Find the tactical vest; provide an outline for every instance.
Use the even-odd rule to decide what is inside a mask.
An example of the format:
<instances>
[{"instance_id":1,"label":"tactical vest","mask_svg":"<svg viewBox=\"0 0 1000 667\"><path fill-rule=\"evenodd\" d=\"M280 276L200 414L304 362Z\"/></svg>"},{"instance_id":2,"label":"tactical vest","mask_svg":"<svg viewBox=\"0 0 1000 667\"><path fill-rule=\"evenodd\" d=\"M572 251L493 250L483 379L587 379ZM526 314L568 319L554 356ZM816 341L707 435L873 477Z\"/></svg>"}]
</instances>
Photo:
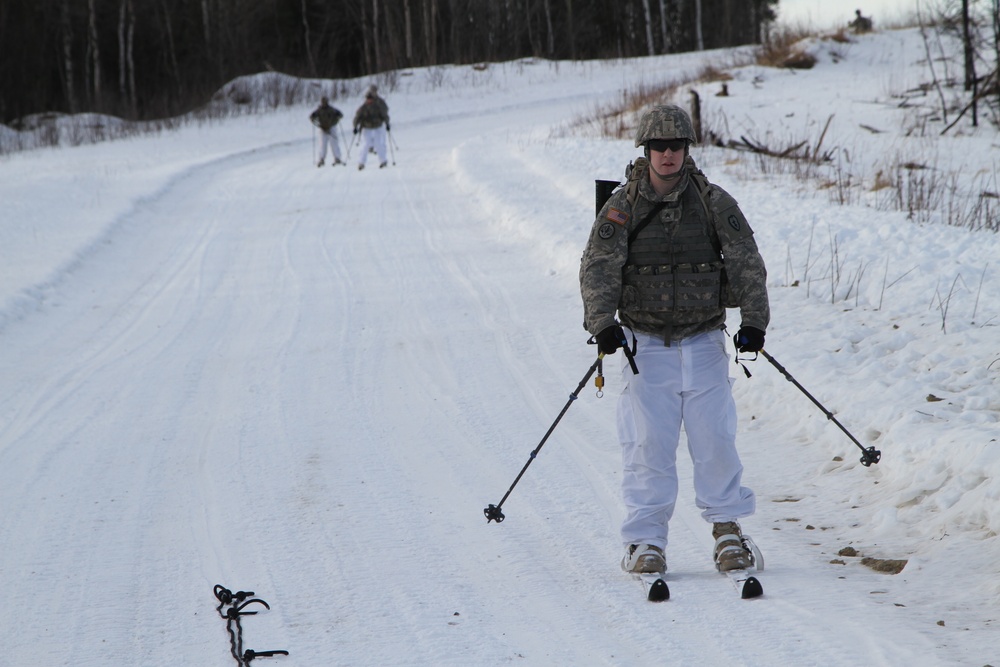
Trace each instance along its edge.
<instances>
[{"instance_id":1,"label":"tactical vest","mask_svg":"<svg viewBox=\"0 0 1000 667\"><path fill-rule=\"evenodd\" d=\"M357 112L355 122L363 128L372 129L380 127L387 120L387 114L384 108L384 103L380 104L378 99L368 102L363 103Z\"/></svg>"},{"instance_id":2,"label":"tactical vest","mask_svg":"<svg viewBox=\"0 0 1000 667\"><path fill-rule=\"evenodd\" d=\"M342 114L330 106L321 106L314 112L313 116L322 130L326 131L332 128L341 118Z\"/></svg>"},{"instance_id":3,"label":"tactical vest","mask_svg":"<svg viewBox=\"0 0 1000 667\"><path fill-rule=\"evenodd\" d=\"M723 309L723 264L719 242L709 219L710 211L699 183L694 182L694 174L690 174L686 187L630 241L627 262L623 269L622 313L651 313L669 329L675 326L698 323L718 316ZM638 193L638 178L641 174L636 174L634 188L632 177L627 185L627 196L635 219L639 219L634 203Z\"/></svg>"}]
</instances>

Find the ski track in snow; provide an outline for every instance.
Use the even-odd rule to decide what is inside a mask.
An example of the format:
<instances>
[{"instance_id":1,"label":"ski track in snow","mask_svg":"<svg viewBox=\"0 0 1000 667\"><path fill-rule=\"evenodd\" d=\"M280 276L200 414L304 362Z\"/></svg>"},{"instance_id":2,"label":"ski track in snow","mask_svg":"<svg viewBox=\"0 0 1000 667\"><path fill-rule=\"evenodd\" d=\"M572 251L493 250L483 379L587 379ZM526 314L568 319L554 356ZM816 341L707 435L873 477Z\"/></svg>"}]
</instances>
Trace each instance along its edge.
<instances>
[{"instance_id":1,"label":"ski track in snow","mask_svg":"<svg viewBox=\"0 0 1000 667\"><path fill-rule=\"evenodd\" d=\"M6 386L19 389L0 396L0 466L6 471L2 507L32 507L32 512L7 512L0 537L19 546L3 559L7 635L0 664L20 665L232 664L224 627L209 597L213 584L255 591L272 610L243 620L246 648L290 650L267 664L406 665L937 665L943 653L926 634L897 621L880 632L886 614L906 617L906 608L871 603L880 575L817 569L815 547L799 534L770 529L782 520L782 506L761 494L757 516L747 526L765 551L764 599L743 602L710 564L711 531L690 506L690 465L681 453L682 490L668 555L672 600L656 606L643 601L640 584L618 571L618 452L612 420L619 359L607 360L608 394L598 401L589 382L506 504L503 524L486 524L480 508L499 500L592 361L575 290L575 256L547 272L523 270L538 247L562 242L531 226L539 197L559 199L582 244L589 227L588 189L536 155L523 155L524 129L563 121L568 98L504 109L485 129L482 117L459 113L396 125L409 139L396 168L303 168L301 142L281 143L189 168L124 216L53 284L36 310L4 326ZM748 476L772 463L765 455L774 434L758 427L740 432ZM810 459L801 450L783 459L790 470ZM419 132L447 121L449 144L440 144L441 132Z\"/></svg>"}]
</instances>

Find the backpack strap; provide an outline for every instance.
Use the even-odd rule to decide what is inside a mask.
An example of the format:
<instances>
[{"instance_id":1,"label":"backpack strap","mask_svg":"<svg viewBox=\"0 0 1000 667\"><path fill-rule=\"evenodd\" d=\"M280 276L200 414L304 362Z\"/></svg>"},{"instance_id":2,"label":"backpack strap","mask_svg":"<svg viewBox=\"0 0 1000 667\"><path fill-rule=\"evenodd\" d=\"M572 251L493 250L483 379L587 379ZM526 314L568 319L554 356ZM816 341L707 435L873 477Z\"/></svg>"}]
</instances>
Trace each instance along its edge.
<instances>
[{"instance_id":1,"label":"backpack strap","mask_svg":"<svg viewBox=\"0 0 1000 667\"><path fill-rule=\"evenodd\" d=\"M707 216L712 217L713 213L707 200L707 191L709 187L709 182L707 178L701 170L696 167L691 173L690 178L695 187L697 193Z\"/></svg>"},{"instance_id":2,"label":"backpack strap","mask_svg":"<svg viewBox=\"0 0 1000 667\"><path fill-rule=\"evenodd\" d=\"M707 199L707 192L710 186L709 182L703 171L698 168L691 157L687 156L685 160L685 166L690 168L689 178L694 186L706 215L710 221L714 221L715 217L712 209ZM638 197L639 185L644 169L648 169L648 161L644 158L638 158L634 165L630 164L626 173L627 182L625 186L627 202L632 210ZM635 238L665 206L666 202L660 202L634 227L628 238L630 244Z\"/></svg>"},{"instance_id":3,"label":"backpack strap","mask_svg":"<svg viewBox=\"0 0 1000 667\"><path fill-rule=\"evenodd\" d=\"M667 202L658 202L649 212L632 230L628 237L628 243L631 244L642 230L659 214L662 209L666 206Z\"/></svg>"},{"instance_id":4,"label":"backpack strap","mask_svg":"<svg viewBox=\"0 0 1000 667\"><path fill-rule=\"evenodd\" d=\"M635 202L638 198L639 184L645 169L648 169L648 161L644 158L638 158L634 164L630 163L626 169L626 183L625 187L626 193L626 198L630 208L634 208Z\"/></svg>"},{"instance_id":5,"label":"backpack strap","mask_svg":"<svg viewBox=\"0 0 1000 667\"><path fill-rule=\"evenodd\" d=\"M648 161L644 158L638 158L634 164L630 164L625 172L627 181L625 186L626 198L630 211L634 209L639 192L640 181L648 167ZM628 241L630 245L638 235L659 213L665 206L667 202L660 202L652 208L642 220L638 222L628 236Z\"/></svg>"}]
</instances>

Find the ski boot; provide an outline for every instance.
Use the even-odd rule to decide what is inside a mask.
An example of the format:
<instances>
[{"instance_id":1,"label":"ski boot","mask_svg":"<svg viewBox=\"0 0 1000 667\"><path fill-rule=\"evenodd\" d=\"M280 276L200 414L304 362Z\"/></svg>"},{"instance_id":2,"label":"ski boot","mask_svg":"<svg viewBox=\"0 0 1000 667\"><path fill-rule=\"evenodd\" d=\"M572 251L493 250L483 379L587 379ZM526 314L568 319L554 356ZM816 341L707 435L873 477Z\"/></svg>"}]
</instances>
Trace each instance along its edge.
<instances>
[{"instance_id":1,"label":"ski boot","mask_svg":"<svg viewBox=\"0 0 1000 667\"><path fill-rule=\"evenodd\" d=\"M648 544L631 544L627 548L621 564L623 571L634 574L647 573L662 573L667 569L663 552L659 547Z\"/></svg>"},{"instance_id":2,"label":"ski boot","mask_svg":"<svg viewBox=\"0 0 1000 667\"><path fill-rule=\"evenodd\" d=\"M713 524L713 536L716 540L713 558L717 568L721 572L726 572L734 570L746 570L752 567L758 570L763 570L763 558L759 549L749 536L743 535L737 522L729 522L717 523Z\"/></svg>"}]
</instances>

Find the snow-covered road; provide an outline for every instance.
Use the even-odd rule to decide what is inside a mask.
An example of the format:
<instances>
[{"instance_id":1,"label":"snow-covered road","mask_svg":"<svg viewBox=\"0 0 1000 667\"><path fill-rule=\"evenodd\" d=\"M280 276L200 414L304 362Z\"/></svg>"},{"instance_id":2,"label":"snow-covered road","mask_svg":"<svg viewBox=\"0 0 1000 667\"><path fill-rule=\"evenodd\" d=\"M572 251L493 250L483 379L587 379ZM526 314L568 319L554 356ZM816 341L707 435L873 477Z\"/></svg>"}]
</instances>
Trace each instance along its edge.
<instances>
[{"instance_id":1,"label":"snow-covered road","mask_svg":"<svg viewBox=\"0 0 1000 667\"><path fill-rule=\"evenodd\" d=\"M589 383L504 506L506 522L487 525L481 509L498 502L593 360L581 322L574 270L593 215L592 178L614 178L632 153L629 144L557 138L549 129L587 109L586 95L622 84L620 74L565 68L546 93L536 84L523 99L500 96L489 111L395 96L393 167L311 167L303 131L305 109L264 121L234 120L232 126L259 133L249 148L235 140L207 160L182 161L153 188L136 188L131 207L94 201L79 212L109 218L69 262L59 261L31 307L13 305L0 332L0 580L4 594L0 664L15 667L71 665L233 665L224 623L214 611L213 585L256 592L272 610L243 620L245 648L289 650L268 665L818 665L829 666L975 664L989 642L935 634L925 597L886 575L830 563L837 549L808 518L847 512L849 488L879 473L855 466L835 479L815 474L826 454L811 446L789 446L785 422L769 423L745 389L742 442L748 482L760 496L758 515L743 524L765 551L764 599L743 602L711 565L711 532L692 506L688 462L681 453L682 493L668 554L673 599L657 606L643 601L640 586L618 571L619 457L613 426L619 359L607 361L608 388L602 400ZM108 188L129 164L175 140L196 153L203 127L109 146ZM777 290L775 312L786 320L823 306ZM23 160L68 160L82 170L100 146ZM799 416L813 410L777 377L759 386L776 387ZM817 415L819 428L853 462L855 451ZM51 215L74 215L56 202L37 201ZM48 175L39 168L34 192L44 191ZM748 213L760 207L747 191ZM17 169L14 155L0 169Z\"/></svg>"}]
</instances>

